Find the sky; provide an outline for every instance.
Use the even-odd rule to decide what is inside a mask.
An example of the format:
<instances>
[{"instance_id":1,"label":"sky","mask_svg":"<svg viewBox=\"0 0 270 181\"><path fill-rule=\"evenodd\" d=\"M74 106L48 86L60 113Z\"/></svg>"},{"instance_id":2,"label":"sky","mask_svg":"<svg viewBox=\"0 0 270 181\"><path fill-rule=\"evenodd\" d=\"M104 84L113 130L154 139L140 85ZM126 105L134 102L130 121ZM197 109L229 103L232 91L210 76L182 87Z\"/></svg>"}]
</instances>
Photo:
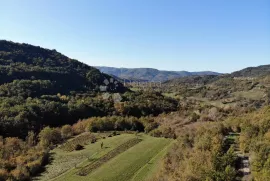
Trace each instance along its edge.
<instances>
[{"instance_id":1,"label":"sky","mask_svg":"<svg viewBox=\"0 0 270 181\"><path fill-rule=\"evenodd\" d=\"M4 39L22 43L27 43L40 46L45 48L54 49L68 56L93 66L105 66L135 68L144 67L155 68L163 70L172 70L203 71L208 70L227 73L251 66L270 64L270 0L265 0L0 0L0 39Z\"/></svg>"}]
</instances>

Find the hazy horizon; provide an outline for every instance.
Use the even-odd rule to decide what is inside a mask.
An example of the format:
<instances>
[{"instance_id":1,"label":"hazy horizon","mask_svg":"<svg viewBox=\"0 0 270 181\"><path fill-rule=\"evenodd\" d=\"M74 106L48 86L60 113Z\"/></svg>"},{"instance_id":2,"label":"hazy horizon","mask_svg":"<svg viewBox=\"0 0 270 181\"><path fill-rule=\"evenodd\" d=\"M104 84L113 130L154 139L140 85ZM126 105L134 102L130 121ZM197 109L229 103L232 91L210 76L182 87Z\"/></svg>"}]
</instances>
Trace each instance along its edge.
<instances>
[{"instance_id":1,"label":"hazy horizon","mask_svg":"<svg viewBox=\"0 0 270 181\"><path fill-rule=\"evenodd\" d=\"M120 67L104 66L93 66L96 67L104 67L113 68L122 69L120 68L127 69L155 69L161 71L168 71L179 72L183 71L192 72L197 72L197 71L181 70L165 70L156 68L148 67ZM211 72L215 72L216 71L208 70L202 70L198 72L209 72L207 71ZM219 73L223 73L221 72L216 72ZM225 72L224 74L226 74Z\"/></svg>"}]
</instances>

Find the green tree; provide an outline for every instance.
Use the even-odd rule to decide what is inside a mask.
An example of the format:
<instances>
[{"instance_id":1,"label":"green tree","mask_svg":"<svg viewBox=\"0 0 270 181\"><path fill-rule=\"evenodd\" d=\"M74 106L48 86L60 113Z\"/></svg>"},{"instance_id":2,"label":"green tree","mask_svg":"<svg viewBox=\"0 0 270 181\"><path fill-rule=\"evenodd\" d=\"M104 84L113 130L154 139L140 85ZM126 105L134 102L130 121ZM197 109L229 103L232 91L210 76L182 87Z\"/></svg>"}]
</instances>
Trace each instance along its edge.
<instances>
[{"instance_id":1,"label":"green tree","mask_svg":"<svg viewBox=\"0 0 270 181\"><path fill-rule=\"evenodd\" d=\"M28 132L28 135L26 139L27 141L28 146L31 147L35 145L35 141L36 137L35 139L35 133L33 131L29 131L31 132Z\"/></svg>"},{"instance_id":2,"label":"green tree","mask_svg":"<svg viewBox=\"0 0 270 181\"><path fill-rule=\"evenodd\" d=\"M59 130L60 129L54 129L49 127L45 127L39 134L39 139L40 143L43 147L47 147L53 145L51 144L56 144L60 142L61 140L61 134Z\"/></svg>"},{"instance_id":3,"label":"green tree","mask_svg":"<svg viewBox=\"0 0 270 181\"><path fill-rule=\"evenodd\" d=\"M224 178L225 181L234 181L236 179L237 171L232 166L228 165L225 169Z\"/></svg>"},{"instance_id":4,"label":"green tree","mask_svg":"<svg viewBox=\"0 0 270 181\"><path fill-rule=\"evenodd\" d=\"M69 125L64 125L61 129L61 134L63 139L66 139L71 137L72 135L73 137L73 130L71 126Z\"/></svg>"}]
</instances>

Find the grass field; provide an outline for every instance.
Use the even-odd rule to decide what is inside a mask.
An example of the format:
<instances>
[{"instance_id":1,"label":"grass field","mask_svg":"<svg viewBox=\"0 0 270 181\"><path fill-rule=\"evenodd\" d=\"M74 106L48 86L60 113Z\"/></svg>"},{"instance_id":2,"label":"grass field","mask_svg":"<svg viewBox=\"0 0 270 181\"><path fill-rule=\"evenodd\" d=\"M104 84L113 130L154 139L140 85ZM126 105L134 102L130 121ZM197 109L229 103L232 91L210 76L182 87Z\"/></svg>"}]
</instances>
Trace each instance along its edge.
<instances>
[{"instance_id":1,"label":"grass field","mask_svg":"<svg viewBox=\"0 0 270 181\"><path fill-rule=\"evenodd\" d=\"M114 157L104 163L99 165L99 167L95 169L85 176L79 176L78 172L88 165L100 161L107 154L113 150L115 150L125 143L137 137L132 134L123 134L121 135L100 140L96 143L87 145L84 150L71 152L70 153L57 149L53 150L54 161L48 166L46 172L34 180L43 180L66 181L74 181L79 180L86 181L142 181L146 180L152 176L157 170L162 158L163 158L172 142L172 140L163 138L155 138L143 134L138 137L143 140L123 152L121 152ZM103 142L105 148L101 149L100 146L101 141Z\"/></svg>"}]
</instances>

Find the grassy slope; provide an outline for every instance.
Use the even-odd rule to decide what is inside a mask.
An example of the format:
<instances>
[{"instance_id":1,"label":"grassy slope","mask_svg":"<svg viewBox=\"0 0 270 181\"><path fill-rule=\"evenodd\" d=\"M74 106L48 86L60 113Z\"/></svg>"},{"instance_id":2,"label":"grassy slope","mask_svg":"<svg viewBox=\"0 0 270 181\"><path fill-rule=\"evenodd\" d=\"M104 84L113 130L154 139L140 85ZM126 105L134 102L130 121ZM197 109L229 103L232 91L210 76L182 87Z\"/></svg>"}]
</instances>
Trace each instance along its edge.
<instances>
[{"instance_id":1,"label":"grassy slope","mask_svg":"<svg viewBox=\"0 0 270 181\"><path fill-rule=\"evenodd\" d=\"M153 177L153 176L159 168L160 164L162 163L162 159L167 153L169 149L172 145L171 142L170 144L166 146L155 156L143 167L135 174L131 180L132 181L139 181L146 180L146 181Z\"/></svg>"},{"instance_id":2,"label":"grassy slope","mask_svg":"<svg viewBox=\"0 0 270 181\"><path fill-rule=\"evenodd\" d=\"M94 181L125 181L134 180L134 181L138 180L142 181L149 178L157 169L160 162L161 158L165 155L167 147L169 146L172 141L168 139L160 138L155 138L145 135L140 136L143 140L142 142L136 145L125 152L117 156L100 167L90 174L86 176L80 176L76 175L77 169L73 169L66 173L55 179L55 181L73 181L77 180Z\"/></svg>"},{"instance_id":3,"label":"grassy slope","mask_svg":"<svg viewBox=\"0 0 270 181\"><path fill-rule=\"evenodd\" d=\"M65 152L57 148L52 151L51 153L53 156L53 160L51 164L46 166L46 172L44 172L41 176L34 179L35 180L45 181L56 177L65 172L75 167L75 163L77 167L89 163L88 158L89 157L94 160L104 155L116 147L135 137L134 135L130 134L123 134L118 136L117 136L100 140L96 143L87 145L83 150L79 151L69 152ZM105 149L101 150L100 145L102 141L104 144Z\"/></svg>"}]
</instances>

